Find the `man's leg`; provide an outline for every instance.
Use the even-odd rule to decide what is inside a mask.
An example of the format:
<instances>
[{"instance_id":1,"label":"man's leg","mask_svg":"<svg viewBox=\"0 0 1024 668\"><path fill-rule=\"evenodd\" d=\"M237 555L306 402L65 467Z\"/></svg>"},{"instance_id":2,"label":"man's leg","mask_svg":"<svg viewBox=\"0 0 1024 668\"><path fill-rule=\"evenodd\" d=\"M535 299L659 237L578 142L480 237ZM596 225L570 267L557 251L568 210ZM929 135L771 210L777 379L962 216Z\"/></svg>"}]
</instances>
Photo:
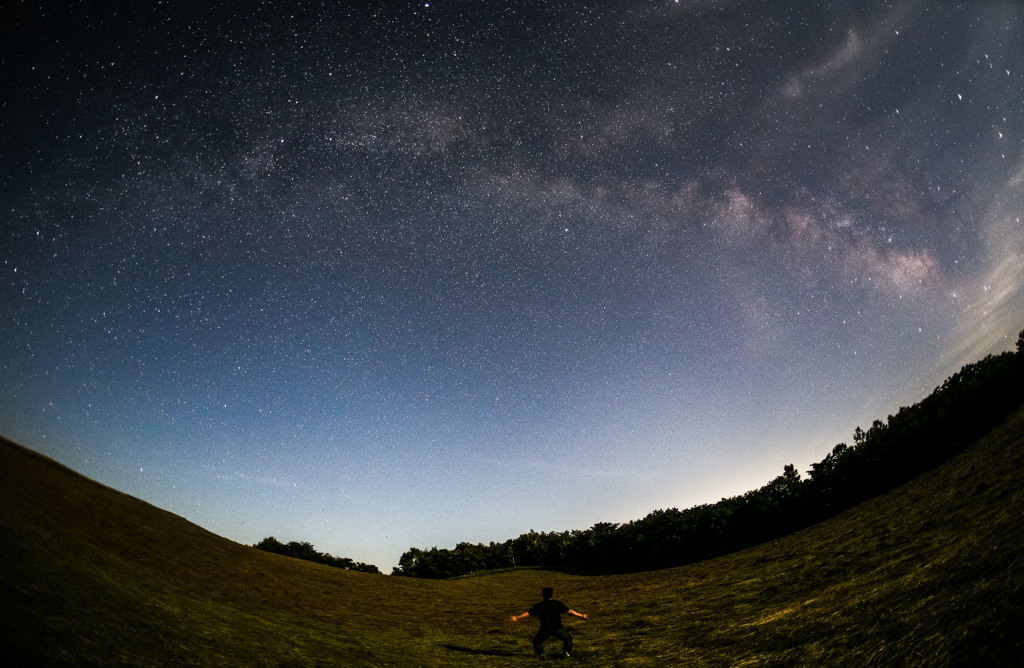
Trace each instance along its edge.
<instances>
[{"instance_id":1,"label":"man's leg","mask_svg":"<svg viewBox=\"0 0 1024 668\"><path fill-rule=\"evenodd\" d=\"M563 628L558 631L554 634L557 639L562 640L563 644L563 654L567 655L572 651L573 645L573 639L571 635L567 630Z\"/></svg>"},{"instance_id":2,"label":"man's leg","mask_svg":"<svg viewBox=\"0 0 1024 668\"><path fill-rule=\"evenodd\" d=\"M533 638L532 642L535 653L538 657L543 657L544 654L543 649L543 642L552 636L551 632L545 629L541 629Z\"/></svg>"}]
</instances>

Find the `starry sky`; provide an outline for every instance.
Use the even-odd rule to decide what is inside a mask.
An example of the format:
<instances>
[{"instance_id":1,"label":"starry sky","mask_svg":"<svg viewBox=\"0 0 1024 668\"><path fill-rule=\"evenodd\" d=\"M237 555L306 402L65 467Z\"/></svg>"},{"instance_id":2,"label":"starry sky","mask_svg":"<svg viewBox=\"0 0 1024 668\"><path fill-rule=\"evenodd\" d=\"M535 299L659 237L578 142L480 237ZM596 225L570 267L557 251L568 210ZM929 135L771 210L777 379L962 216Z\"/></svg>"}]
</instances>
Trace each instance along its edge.
<instances>
[{"instance_id":1,"label":"starry sky","mask_svg":"<svg viewBox=\"0 0 1024 668\"><path fill-rule=\"evenodd\" d=\"M921 399L962 365L1012 347L1024 323L1024 9L1016 2L659 0L599 2L84 2L7 2L0 32L0 433L96 479L245 544L273 535L390 570L408 547L444 547L637 519L658 508L688 507L759 488L791 462L802 472L860 427Z\"/></svg>"}]
</instances>

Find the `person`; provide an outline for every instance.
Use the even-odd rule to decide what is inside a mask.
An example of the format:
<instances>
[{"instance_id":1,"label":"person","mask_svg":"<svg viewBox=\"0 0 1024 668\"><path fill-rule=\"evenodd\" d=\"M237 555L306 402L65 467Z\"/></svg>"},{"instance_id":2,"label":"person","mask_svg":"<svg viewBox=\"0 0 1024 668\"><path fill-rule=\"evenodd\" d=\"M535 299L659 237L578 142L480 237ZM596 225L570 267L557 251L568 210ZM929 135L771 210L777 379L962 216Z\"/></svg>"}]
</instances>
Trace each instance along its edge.
<instances>
[{"instance_id":1,"label":"person","mask_svg":"<svg viewBox=\"0 0 1024 668\"><path fill-rule=\"evenodd\" d=\"M573 645L573 639L570 633L562 626L561 614L567 614L588 621L588 616L571 609L562 602L553 598L553 588L547 586L541 590L543 600L534 605L530 610L519 615L512 615L512 621L516 622L529 616L538 617L540 625L539 631L532 639L533 648L538 658L544 659L543 643L550 638L555 637L563 642L563 657L569 658Z\"/></svg>"}]
</instances>

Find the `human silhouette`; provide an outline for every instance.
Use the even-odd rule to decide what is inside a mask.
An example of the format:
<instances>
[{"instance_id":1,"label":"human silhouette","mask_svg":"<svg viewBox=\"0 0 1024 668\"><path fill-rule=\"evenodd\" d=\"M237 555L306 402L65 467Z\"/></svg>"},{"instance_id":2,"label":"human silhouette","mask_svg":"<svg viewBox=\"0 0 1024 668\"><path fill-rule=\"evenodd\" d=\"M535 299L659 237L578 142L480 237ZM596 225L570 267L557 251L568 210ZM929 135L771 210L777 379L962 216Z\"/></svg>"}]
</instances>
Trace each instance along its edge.
<instances>
[{"instance_id":1,"label":"human silhouette","mask_svg":"<svg viewBox=\"0 0 1024 668\"><path fill-rule=\"evenodd\" d=\"M563 656L569 658L574 643L571 634L562 626L561 614L567 614L588 621L588 616L572 610L562 602L553 598L553 588L547 586L541 590L543 600L534 605L530 610L519 615L512 616L512 621L516 622L529 616L539 617L540 627L538 633L534 636L532 642L534 651L539 658L544 659L543 644L547 639L554 637L563 642Z\"/></svg>"}]
</instances>

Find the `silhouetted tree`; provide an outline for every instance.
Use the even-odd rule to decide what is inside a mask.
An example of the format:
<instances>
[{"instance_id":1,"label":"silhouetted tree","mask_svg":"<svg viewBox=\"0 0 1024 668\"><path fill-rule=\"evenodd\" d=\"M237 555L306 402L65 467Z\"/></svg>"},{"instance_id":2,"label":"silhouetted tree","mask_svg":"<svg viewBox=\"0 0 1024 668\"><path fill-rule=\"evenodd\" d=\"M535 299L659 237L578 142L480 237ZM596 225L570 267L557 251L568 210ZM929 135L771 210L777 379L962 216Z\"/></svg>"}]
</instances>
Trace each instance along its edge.
<instances>
[{"instance_id":1,"label":"silhouetted tree","mask_svg":"<svg viewBox=\"0 0 1024 668\"><path fill-rule=\"evenodd\" d=\"M263 539L252 547L265 551L314 562L333 567L370 573L379 573L377 566L360 562L356 562L348 558L335 557L329 554L318 552L311 543L294 541L284 544L272 536Z\"/></svg>"}]
</instances>

